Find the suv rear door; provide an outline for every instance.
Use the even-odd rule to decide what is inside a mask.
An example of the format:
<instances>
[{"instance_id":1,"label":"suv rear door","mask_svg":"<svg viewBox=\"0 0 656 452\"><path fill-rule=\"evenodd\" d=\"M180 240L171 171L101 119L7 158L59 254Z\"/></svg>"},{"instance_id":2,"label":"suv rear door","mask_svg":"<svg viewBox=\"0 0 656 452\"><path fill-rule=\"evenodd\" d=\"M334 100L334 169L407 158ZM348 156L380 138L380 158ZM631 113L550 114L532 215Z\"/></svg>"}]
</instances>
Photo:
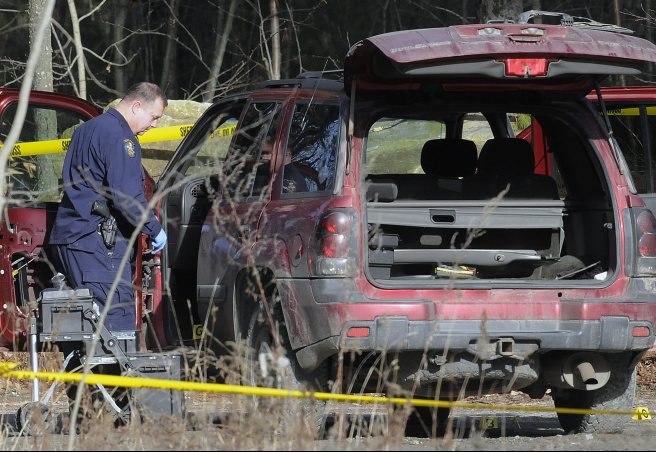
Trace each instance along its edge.
<instances>
[{"instance_id":1,"label":"suv rear door","mask_svg":"<svg viewBox=\"0 0 656 452\"><path fill-rule=\"evenodd\" d=\"M392 33L372 37L360 42L350 49L345 61L345 78L348 93L351 80L362 80L364 84L402 88L402 83L429 83L450 82L442 84L444 90L458 90L471 89L472 85L495 79L505 82L495 82L495 90L502 89L504 83L508 85L521 81L524 88L529 89L533 82L538 83L541 91L570 91L589 92L594 82L610 75L639 75L642 63L656 61L656 50L646 41L626 35L592 30L581 31L573 27L530 24L487 24L457 26Z\"/></svg>"},{"instance_id":2,"label":"suv rear door","mask_svg":"<svg viewBox=\"0 0 656 452\"><path fill-rule=\"evenodd\" d=\"M197 121L165 168L157 186L157 191L163 195L160 207L162 222L166 229L168 238L167 244L161 255L161 262L152 260L143 268L148 277L147 286L150 292L146 305L151 314L151 324L158 343L162 346L190 339L193 335L192 328L198 321L198 314L195 307L196 293L196 266L201 229L206 215L216 194L210 185L210 178L217 175L226 156L237 122L241 115L247 99L243 96L229 96L211 106ZM187 304L189 300L191 309Z\"/></svg>"},{"instance_id":3,"label":"suv rear door","mask_svg":"<svg viewBox=\"0 0 656 452\"><path fill-rule=\"evenodd\" d=\"M230 319L232 310L230 288L225 282L234 280L234 272L241 268L253 268L253 257L251 252L258 235L258 227L265 205L269 202L275 162L274 158L278 145L277 138L283 110L283 100L279 98L254 99L247 104L237 127L225 160L215 182L218 194L204 222L199 243L197 286L197 297L200 322L215 331L217 319L211 316L214 307L219 307L220 319Z\"/></svg>"},{"instance_id":4,"label":"suv rear door","mask_svg":"<svg viewBox=\"0 0 656 452\"><path fill-rule=\"evenodd\" d=\"M60 179L64 153L68 145L68 140L76 126L100 114L100 109L89 102L79 98L50 92L31 91L25 121L9 162L11 191L7 213L0 220L0 299L4 305L0 315L1 345L16 347L17 336L23 326L13 323L20 319L14 317L14 305L22 306L30 301L35 301L42 289L48 286L51 273L50 266L42 250L61 195ZM18 89L0 89L0 144L5 140L13 124L19 98Z\"/></svg>"},{"instance_id":5,"label":"suv rear door","mask_svg":"<svg viewBox=\"0 0 656 452\"><path fill-rule=\"evenodd\" d=\"M278 289L291 304L302 304L290 286L290 279L308 278L317 273L313 267L319 264L316 259L316 247L321 246L317 239L317 229L335 209L331 209L329 205L340 204L336 199L342 194L337 185L339 148L343 145L342 126L340 112L343 108L339 92L331 91L326 96L325 92L307 90L302 94L292 96L286 109L286 120L282 127L275 173L273 180L271 201L267 205L258 230L257 244L253 249L253 257L257 264L266 265L273 270ZM292 347L299 347L303 340L308 340L308 328L296 318L287 323ZM248 307L242 306L241 311L248 312ZM332 245L339 248L344 244ZM243 337L246 331L240 331Z\"/></svg>"}]
</instances>

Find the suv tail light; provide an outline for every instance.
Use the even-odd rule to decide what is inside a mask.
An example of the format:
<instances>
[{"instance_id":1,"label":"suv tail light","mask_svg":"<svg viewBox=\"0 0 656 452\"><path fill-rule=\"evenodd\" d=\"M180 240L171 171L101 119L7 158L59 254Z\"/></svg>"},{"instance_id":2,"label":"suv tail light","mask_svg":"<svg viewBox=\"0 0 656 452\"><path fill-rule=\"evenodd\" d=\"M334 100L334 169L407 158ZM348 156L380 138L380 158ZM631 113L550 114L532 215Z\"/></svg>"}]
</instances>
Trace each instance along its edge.
<instances>
[{"instance_id":1,"label":"suv tail light","mask_svg":"<svg viewBox=\"0 0 656 452\"><path fill-rule=\"evenodd\" d=\"M547 76L549 64L557 60L544 58L509 58L502 60L505 65L505 76L529 77L542 76Z\"/></svg>"},{"instance_id":2,"label":"suv tail light","mask_svg":"<svg viewBox=\"0 0 656 452\"><path fill-rule=\"evenodd\" d=\"M313 273L317 276L345 277L352 276L356 268L357 245L355 239L355 227L354 212L350 209L330 209L323 214L318 223L313 250Z\"/></svg>"},{"instance_id":3,"label":"suv tail light","mask_svg":"<svg viewBox=\"0 0 656 452\"><path fill-rule=\"evenodd\" d=\"M650 210L642 208L631 208L636 247L632 276L637 276L656 275L656 219Z\"/></svg>"}]
</instances>

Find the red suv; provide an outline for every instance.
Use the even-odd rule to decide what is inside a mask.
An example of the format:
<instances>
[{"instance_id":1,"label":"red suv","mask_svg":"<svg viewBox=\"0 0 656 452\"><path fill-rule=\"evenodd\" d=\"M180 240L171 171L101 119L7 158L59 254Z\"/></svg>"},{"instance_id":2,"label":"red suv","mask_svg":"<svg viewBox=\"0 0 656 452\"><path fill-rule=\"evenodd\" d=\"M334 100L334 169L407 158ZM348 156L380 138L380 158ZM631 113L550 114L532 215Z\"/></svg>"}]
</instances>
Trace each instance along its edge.
<instances>
[{"instance_id":1,"label":"red suv","mask_svg":"<svg viewBox=\"0 0 656 452\"><path fill-rule=\"evenodd\" d=\"M356 44L347 55L343 73L304 73L296 79L266 82L252 90L224 98L212 105L193 127L168 164L156 187L169 242L160 259L144 261L139 309L148 320L150 346L174 346L200 339L219 352L233 351L233 343L245 340L250 347L245 375L249 384L282 384L266 359L273 358L295 381L317 389L427 397L451 400L467 395L520 390L539 398L550 388L556 407L632 409L636 363L655 342L656 221L644 201L632 173L646 172L638 153L626 159L615 137L627 136L594 88L609 75L636 75L643 62L656 62L656 46L645 40L570 20L561 25L494 23L396 32L375 36ZM565 431L620 431L629 418L598 413L558 415ZM13 267L16 255L3 254L3 279L11 272L19 300L34 299L35 285L21 282L34 276L31 254ZM11 249L25 242L24 223L11 219L3 228L0 243ZM48 225L44 214L28 239L42 242ZM444 422L449 410L439 409L437 419ZM653 191L653 177L645 188Z\"/></svg>"},{"instance_id":2,"label":"red suv","mask_svg":"<svg viewBox=\"0 0 656 452\"><path fill-rule=\"evenodd\" d=\"M242 338L256 351L246 369L251 383L258 383L261 360L280 345L286 350L295 379L325 390L332 381L339 390L376 391L444 399L515 389L540 398L550 388L557 408L632 409L636 362L654 343L656 312L656 220L636 191L627 164L609 126L608 115L585 97L609 75L636 75L642 63L656 61L656 45L628 34L595 29L592 24L548 25L521 22L472 25L395 32L371 37L353 46L346 57L344 73L306 73L293 80L269 81L253 90L218 101L198 121L168 165L158 185L169 242L160 268L171 289L156 306L173 311L157 329L160 341L193 336L192 325L203 325L217 351ZM558 414L565 431L619 431L627 419L610 414Z\"/></svg>"}]
</instances>

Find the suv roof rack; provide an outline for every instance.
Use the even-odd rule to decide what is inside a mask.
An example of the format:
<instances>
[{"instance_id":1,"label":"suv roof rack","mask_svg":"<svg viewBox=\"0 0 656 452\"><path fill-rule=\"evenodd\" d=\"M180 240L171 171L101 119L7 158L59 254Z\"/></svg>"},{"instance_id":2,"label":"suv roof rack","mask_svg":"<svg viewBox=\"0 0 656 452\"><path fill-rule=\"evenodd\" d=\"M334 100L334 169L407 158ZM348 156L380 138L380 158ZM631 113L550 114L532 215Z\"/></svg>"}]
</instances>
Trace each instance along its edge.
<instances>
[{"instance_id":1,"label":"suv roof rack","mask_svg":"<svg viewBox=\"0 0 656 452\"><path fill-rule=\"evenodd\" d=\"M343 81L343 69L334 69L336 70L313 71L308 71L300 73L297 78L307 79L305 78L321 78L334 80Z\"/></svg>"},{"instance_id":2,"label":"suv roof rack","mask_svg":"<svg viewBox=\"0 0 656 452\"><path fill-rule=\"evenodd\" d=\"M343 89L343 70L339 70L319 71L309 71L300 73L294 79L270 80L265 81L256 86L259 88L273 88L296 87L308 89L318 89L334 91L339 91Z\"/></svg>"},{"instance_id":3,"label":"suv roof rack","mask_svg":"<svg viewBox=\"0 0 656 452\"><path fill-rule=\"evenodd\" d=\"M518 24L528 23L532 19L538 17L542 18L546 17L555 18L560 18L560 25L565 26L577 27L595 30L612 32L624 34L634 34L633 30L623 27L617 25L598 22L588 18L578 16L574 16L564 13L536 10L530 10L522 13L518 16L517 21Z\"/></svg>"}]
</instances>

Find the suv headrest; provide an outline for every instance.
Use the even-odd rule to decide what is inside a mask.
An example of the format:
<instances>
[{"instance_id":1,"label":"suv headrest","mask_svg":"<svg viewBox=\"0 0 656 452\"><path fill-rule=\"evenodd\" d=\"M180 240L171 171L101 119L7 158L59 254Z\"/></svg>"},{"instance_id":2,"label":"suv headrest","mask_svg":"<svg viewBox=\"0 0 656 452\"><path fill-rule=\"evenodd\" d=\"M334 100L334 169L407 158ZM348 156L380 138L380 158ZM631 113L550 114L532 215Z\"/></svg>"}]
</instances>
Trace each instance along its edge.
<instances>
[{"instance_id":1,"label":"suv headrest","mask_svg":"<svg viewBox=\"0 0 656 452\"><path fill-rule=\"evenodd\" d=\"M516 177L527 176L534 173L534 153L531 144L525 140L518 138L497 138L487 140L482 149L478 159L478 174L489 175L498 175L506 177Z\"/></svg>"},{"instance_id":2,"label":"suv headrest","mask_svg":"<svg viewBox=\"0 0 656 452\"><path fill-rule=\"evenodd\" d=\"M437 177L448 178L464 177L474 174L476 168L477 156L477 149L475 144L472 140L458 139L434 139L426 142L422 148L421 161L421 165L424 173Z\"/></svg>"}]
</instances>

